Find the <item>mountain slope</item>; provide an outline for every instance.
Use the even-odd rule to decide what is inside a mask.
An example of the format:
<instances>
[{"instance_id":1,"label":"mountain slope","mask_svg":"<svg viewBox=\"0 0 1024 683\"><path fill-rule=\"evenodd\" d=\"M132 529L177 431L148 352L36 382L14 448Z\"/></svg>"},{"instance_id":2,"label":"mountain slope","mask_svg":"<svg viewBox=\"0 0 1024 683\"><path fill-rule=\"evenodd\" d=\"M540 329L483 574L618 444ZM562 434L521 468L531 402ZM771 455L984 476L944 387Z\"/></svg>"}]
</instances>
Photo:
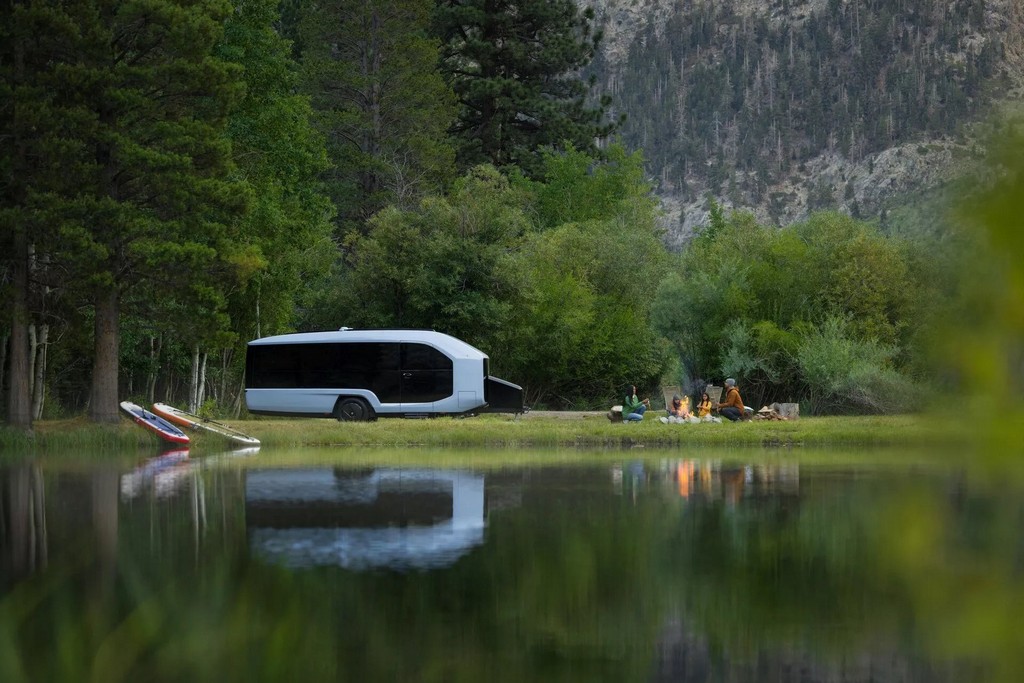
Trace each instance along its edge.
<instances>
[{"instance_id":1,"label":"mountain slope","mask_svg":"<svg viewBox=\"0 0 1024 683\"><path fill-rule=\"evenodd\" d=\"M878 217L907 198L945 183L963 162L979 155L964 126L986 115L995 98L1021 88L1024 13L1018 0L701 0L692 3L657 0L597 0L592 4L606 39L593 70L627 119L622 135L627 144L642 148L669 213L669 242L682 242L705 218L704 196L710 192L728 206L751 208L763 219L786 224L817 208L836 207L862 217Z\"/></svg>"}]
</instances>

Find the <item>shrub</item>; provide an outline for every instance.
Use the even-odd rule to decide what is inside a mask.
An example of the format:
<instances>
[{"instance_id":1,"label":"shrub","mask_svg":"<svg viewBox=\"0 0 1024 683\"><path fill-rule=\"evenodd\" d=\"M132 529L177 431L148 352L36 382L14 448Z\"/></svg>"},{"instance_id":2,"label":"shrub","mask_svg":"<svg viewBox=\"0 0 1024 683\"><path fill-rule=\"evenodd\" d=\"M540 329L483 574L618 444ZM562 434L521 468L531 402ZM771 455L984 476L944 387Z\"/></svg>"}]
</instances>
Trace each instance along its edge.
<instances>
[{"instance_id":1,"label":"shrub","mask_svg":"<svg viewBox=\"0 0 1024 683\"><path fill-rule=\"evenodd\" d=\"M907 404L908 381L891 367L891 361L896 353L895 347L883 345L873 340L859 340L848 334L848 324L845 319L833 316L804 338L797 351L797 359L803 381L807 384L807 410L812 414L849 411L883 413L894 412Z\"/></svg>"}]
</instances>

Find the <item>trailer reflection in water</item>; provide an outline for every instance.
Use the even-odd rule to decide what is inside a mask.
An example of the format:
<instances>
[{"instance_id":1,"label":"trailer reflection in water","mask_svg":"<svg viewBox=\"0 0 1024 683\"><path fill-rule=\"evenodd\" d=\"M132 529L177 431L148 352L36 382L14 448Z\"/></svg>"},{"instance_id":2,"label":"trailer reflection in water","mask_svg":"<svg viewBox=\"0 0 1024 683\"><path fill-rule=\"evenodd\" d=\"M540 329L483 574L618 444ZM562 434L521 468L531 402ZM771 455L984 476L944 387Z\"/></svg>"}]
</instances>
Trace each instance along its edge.
<instances>
[{"instance_id":1,"label":"trailer reflection in water","mask_svg":"<svg viewBox=\"0 0 1024 683\"><path fill-rule=\"evenodd\" d=\"M484 541L484 477L459 471L373 469L359 471L325 468L248 471L245 490L246 523L250 548L258 558L291 567L338 566L348 569L428 570L448 566Z\"/></svg>"}]
</instances>

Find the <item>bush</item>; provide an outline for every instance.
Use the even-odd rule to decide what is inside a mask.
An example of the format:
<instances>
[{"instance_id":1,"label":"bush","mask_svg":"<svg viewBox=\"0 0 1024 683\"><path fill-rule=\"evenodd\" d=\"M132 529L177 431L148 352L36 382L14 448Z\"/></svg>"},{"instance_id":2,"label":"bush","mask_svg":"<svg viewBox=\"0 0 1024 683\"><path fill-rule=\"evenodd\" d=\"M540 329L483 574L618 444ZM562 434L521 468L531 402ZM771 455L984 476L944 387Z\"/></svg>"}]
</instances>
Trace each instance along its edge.
<instances>
[{"instance_id":1,"label":"bush","mask_svg":"<svg viewBox=\"0 0 1024 683\"><path fill-rule=\"evenodd\" d=\"M892 413L912 402L907 399L909 382L891 367L891 362L896 353L896 349L871 340L866 341L853 338L847 331L848 323L843 318L830 317L817 329L804 338L798 349L797 358L802 378L807 386L807 410L812 414L840 412L853 412Z\"/></svg>"}]
</instances>

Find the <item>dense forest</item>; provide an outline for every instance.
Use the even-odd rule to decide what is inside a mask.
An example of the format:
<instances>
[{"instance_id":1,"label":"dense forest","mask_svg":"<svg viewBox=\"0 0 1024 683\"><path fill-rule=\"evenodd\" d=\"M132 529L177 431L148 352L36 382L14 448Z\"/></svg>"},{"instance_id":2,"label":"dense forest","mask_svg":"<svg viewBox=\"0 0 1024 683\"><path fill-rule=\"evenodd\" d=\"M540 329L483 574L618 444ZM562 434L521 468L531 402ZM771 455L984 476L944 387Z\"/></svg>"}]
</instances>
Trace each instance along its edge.
<instances>
[{"instance_id":1,"label":"dense forest","mask_svg":"<svg viewBox=\"0 0 1024 683\"><path fill-rule=\"evenodd\" d=\"M0 234L0 382L8 424L27 430L34 420L87 413L96 422L116 422L118 400L168 401L208 414L237 415L243 408L245 342L269 334L345 326L433 328L465 339L491 355L493 372L523 385L530 406L575 407L608 406L629 382L652 389L663 381L692 387L733 374L747 387L748 401L799 400L812 412L902 410L896 387L918 390L937 380L925 341L944 312L969 310L955 256L979 247L969 230L934 243L898 239L852 217L826 212L779 231L712 204L713 222L684 254L671 253L662 243L661 214L647 166L669 167L680 183L694 165L719 164L727 177L757 177L833 143L856 155L914 130L948 130L972 108L971 90L986 81L990 46L949 82L934 59L945 22L939 16L919 35L894 12L865 12L849 39L880 47L852 62L818 59L838 44L838 25L823 15L799 36L755 22L731 24L731 51L716 66L728 89L689 79L707 67L678 60L682 49L709 39L707 24L673 19L672 31L652 32L630 59L651 90L688 103L681 135L625 128L595 77L584 77L601 40L591 13L566 0L298 0L77 0L5 3L0 10L0 214L5 229ZM706 20L732 16L727 5L716 4ZM968 20L976 3L959 2L953 8ZM924 13L923 4L907 0L898 11ZM674 47L645 53L670 34Z\"/></svg>"},{"instance_id":2,"label":"dense forest","mask_svg":"<svg viewBox=\"0 0 1024 683\"><path fill-rule=\"evenodd\" d=\"M853 164L899 144L952 138L988 107L995 92L1006 90L1004 41L1020 29L999 25L987 0L869 0L855 3L836 0L818 3L765 2L755 5L728 0L721 2L675 3L668 16L642 20L625 56L600 55L593 68L620 111L629 114L621 133L625 144L645 149L652 174L659 180L659 192L691 202L709 192L735 206L766 205L773 216L796 198L779 191L803 184L807 210L828 208L841 201L856 212L852 186L833 187L807 174L803 164L820 155L835 154Z\"/></svg>"}]
</instances>

